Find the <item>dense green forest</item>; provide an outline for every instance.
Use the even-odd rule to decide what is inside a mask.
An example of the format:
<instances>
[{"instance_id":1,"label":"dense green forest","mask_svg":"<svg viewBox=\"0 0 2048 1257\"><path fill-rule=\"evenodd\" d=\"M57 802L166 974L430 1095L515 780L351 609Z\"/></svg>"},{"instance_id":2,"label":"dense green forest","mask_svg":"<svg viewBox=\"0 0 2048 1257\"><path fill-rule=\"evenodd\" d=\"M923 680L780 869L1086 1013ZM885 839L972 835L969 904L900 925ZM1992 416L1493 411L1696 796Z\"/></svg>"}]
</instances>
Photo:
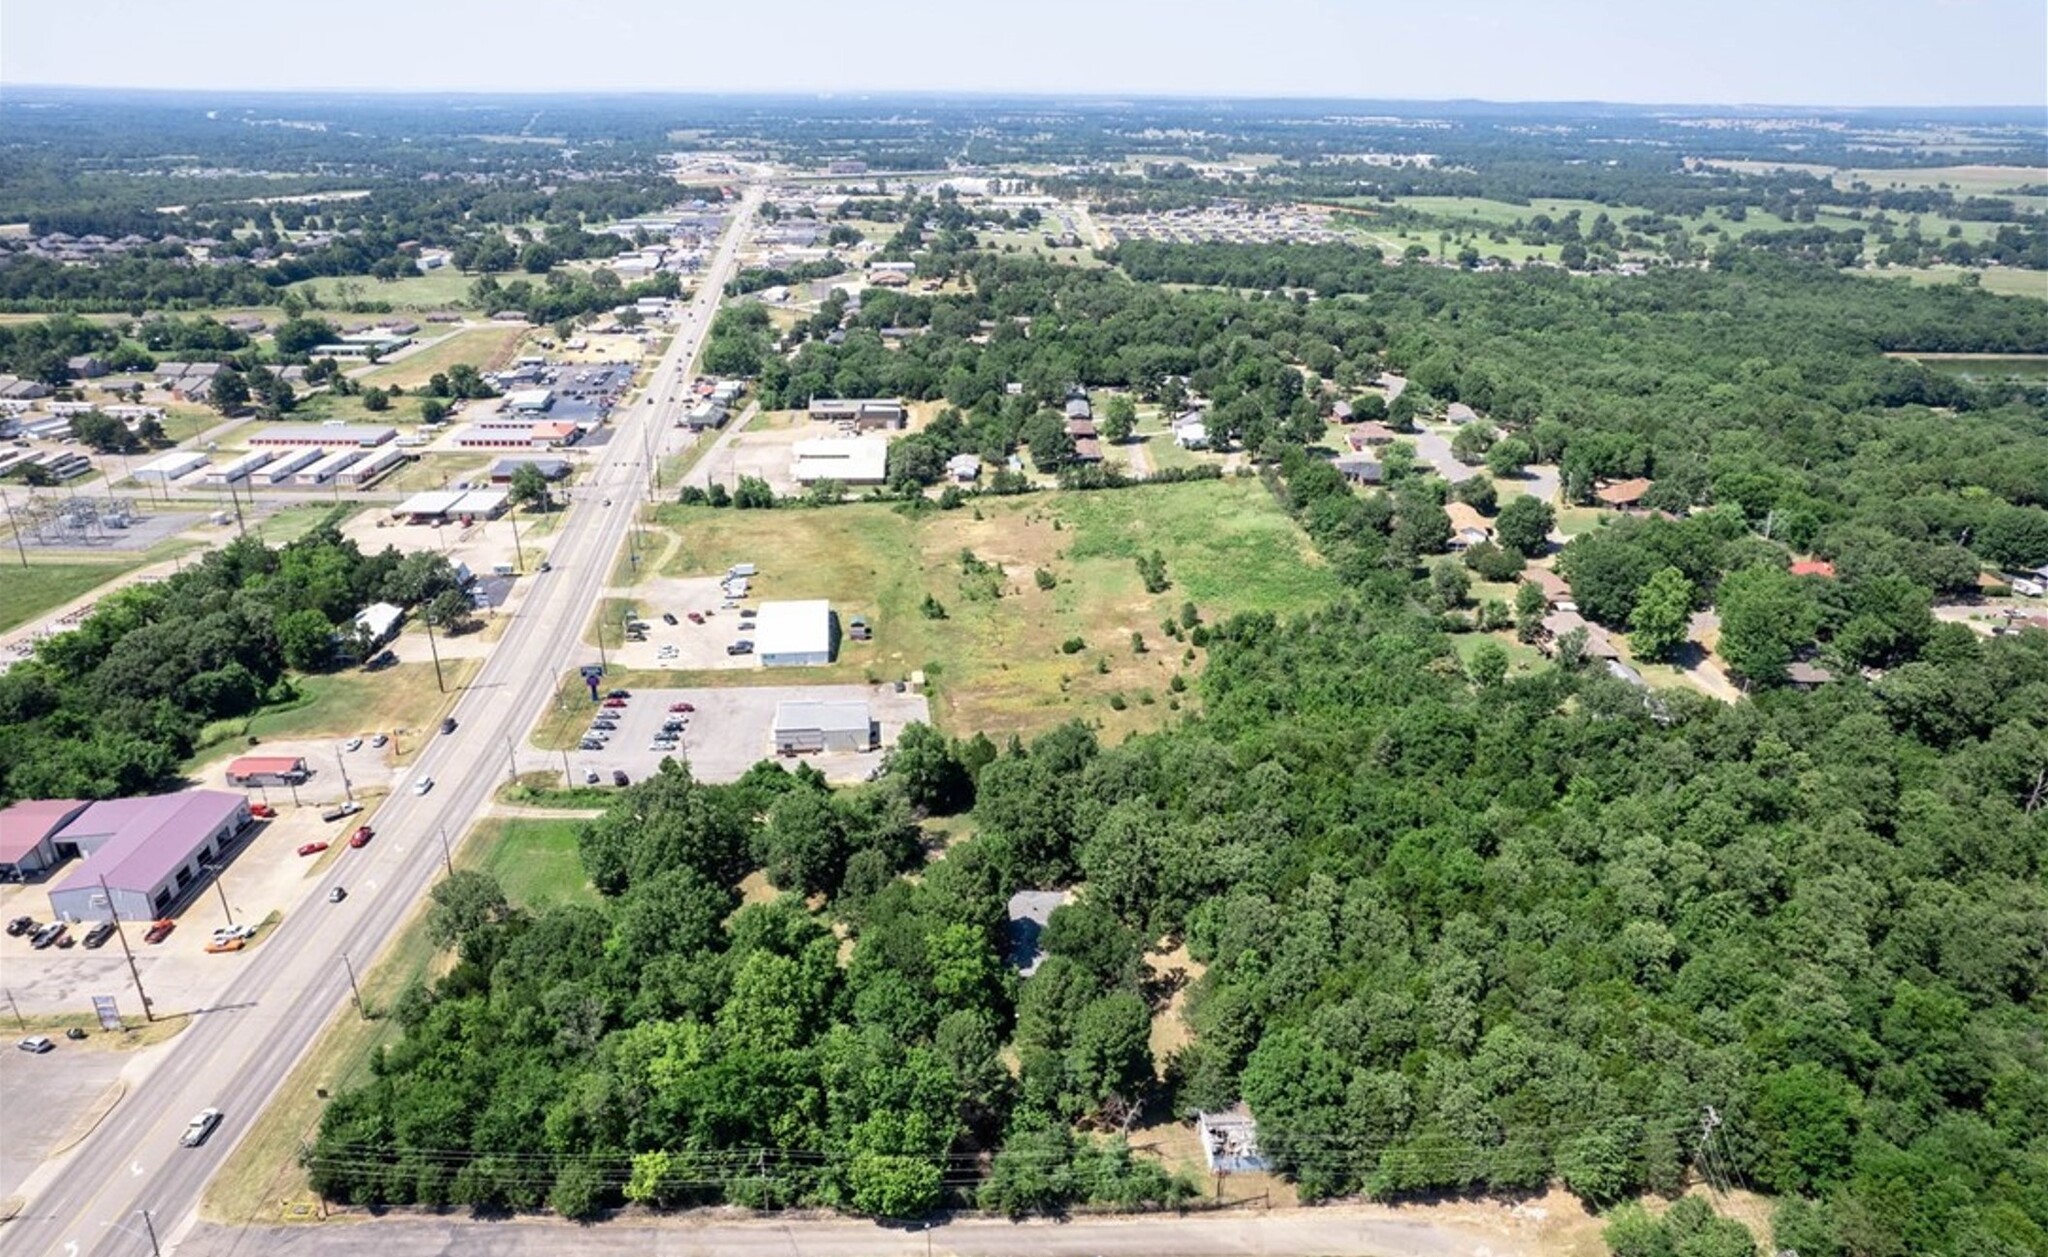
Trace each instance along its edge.
<instances>
[{"instance_id":1,"label":"dense green forest","mask_svg":"<svg viewBox=\"0 0 2048 1257\"><path fill-rule=\"evenodd\" d=\"M1596 1205L1685 1182L1704 1105L1723 1114L1728 1173L1784 1197L1803 1253L2030 1253L2048 1244L2048 1060L2039 1003L2048 962L2048 817L2039 776L2048 762L2048 634L1987 642L1945 629L1922 700L1966 692L1985 702L1976 728L1941 727L1857 684L1730 707L1677 698L1655 719L1631 687L1568 669L1473 684L1430 622L1400 608L1398 588L1291 624L1246 617L1215 628L1199 720L1109 749L1078 725L1009 751L911 736L878 786L836 794L766 764L735 787L700 787L677 768L632 789L581 840L601 904L522 912L472 873L436 891L433 927L462 957L450 974L392 1009L409 1032L326 1116L309 1160L317 1188L335 1198L592 1210L614 1202L817 1202L893 1216L971 1194L1008 1211L1057 1208L1076 1199L1171 1200L1184 1188L1132 1161L1113 1133L1134 1104L1162 1116L1249 1099L1269 1150L1309 1195L1532 1189L1555 1177ZM1142 948L1177 938L1206 969L1188 1004L1196 1041L1167 1061L1149 1059ZM1003 964L1003 901L1016 888L1078 883L1080 901L1054 913L1044 966L1020 983ZM913 816L963 802L971 779L976 837L943 853L914 885L892 875L917 859ZM738 879L758 865L790 896L736 912ZM845 959L828 920L854 939Z\"/></svg>"},{"instance_id":2,"label":"dense green forest","mask_svg":"<svg viewBox=\"0 0 2048 1257\"><path fill-rule=\"evenodd\" d=\"M379 598L414 607L449 592L456 578L445 557L433 552L402 556L391 548L369 557L328 525L275 549L247 536L218 549L163 581L129 586L106 596L74 630L38 642L33 656L0 674L0 804L20 798L110 798L175 788L200 731L213 719L243 715L293 696L288 673L327 670L337 658L337 634L350 629L355 612Z\"/></svg>"}]
</instances>

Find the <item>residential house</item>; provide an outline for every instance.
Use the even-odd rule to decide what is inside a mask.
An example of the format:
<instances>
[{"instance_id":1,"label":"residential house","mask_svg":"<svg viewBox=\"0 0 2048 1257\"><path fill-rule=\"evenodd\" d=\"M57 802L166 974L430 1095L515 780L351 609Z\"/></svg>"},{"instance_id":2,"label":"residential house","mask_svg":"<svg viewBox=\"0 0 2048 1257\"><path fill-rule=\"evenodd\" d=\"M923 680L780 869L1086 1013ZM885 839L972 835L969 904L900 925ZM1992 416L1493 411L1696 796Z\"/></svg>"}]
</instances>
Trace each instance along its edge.
<instances>
[{"instance_id":1,"label":"residential house","mask_svg":"<svg viewBox=\"0 0 2048 1257\"><path fill-rule=\"evenodd\" d=\"M1641 477L1610 483L1595 488L1594 496L1602 504L1618 510L1628 511L1638 509L1642 498L1655 482Z\"/></svg>"},{"instance_id":2,"label":"residential house","mask_svg":"<svg viewBox=\"0 0 2048 1257\"><path fill-rule=\"evenodd\" d=\"M1795 660L1786 666L1786 682L1792 688L1804 691L1810 691L1834 679L1832 672L1821 666L1806 660Z\"/></svg>"},{"instance_id":3,"label":"residential house","mask_svg":"<svg viewBox=\"0 0 2048 1257\"><path fill-rule=\"evenodd\" d=\"M1103 453L1100 441L1090 436L1074 440L1074 461L1086 463L1097 463L1102 461Z\"/></svg>"},{"instance_id":4,"label":"residential house","mask_svg":"<svg viewBox=\"0 0 2048 1257\"><path fill-rule=\"evenodd\" d=\"M1461 402L1453 402L1446 407L1445 417L1448 422L1454 425L1463 425L1476 421L1479 417L1476 411L1470 406Z\"/></svg>"},{"instance_id":5,"label":"residential house","mask_svg":"<svg viewBox=\"0 0 2048 1257\"><path fill-rule=\"evenodd\" d=\"M1341 456L1333 461L1333 466L1348 481L1355 484L1379 484L1383 481L1384 472L1382 464L1375 460L1360 456Z\"/></svg>"},{"instance_id":6,"label":"residential house","mask_svg":"<svg viewBox=\"0 0 2048 1257\"><path fill-rule=\"evenodd\" d=\"M1340 423L1348 424L1354 421L1354 409L1348 401L1340 399L1333 404L1331 415L1332 419Z\"/></svg>"},{"instance_id":7,"label":"residential house","mask_svg":"<svg viewBox=\"0 0 2048 1257\"><path fill-rule=\"evenodd\" d=\"M98 357L91 355L81 355L68 358L66 364L67 370L72 377L80 379L95 379L105 375L108 371L105 365Z\"/></svg>"},{"instance_id":8,"label":"residential house","mask_svg":"<svg viewBox=\"0 0 2048 1257\"><path fill-rule=\"evenodd\" d=\"M1542 619L1538 645L1547 654L1555 655L1560 640L1577 630L1585 630L1585 650L1587 657L1602 660L1618 660L1620 655L1602 628L1587 621L1575 611L1555 610Z\"/></svg>"},{"instance_id":9,"label":"residential house","mask_svg":"<svg viewBox=\"0 0 2048 1257\"><path fill-rule=\"evenodd\" d=\"M1389 445L1399 437L1394 430L1382 422L1368 420L1359 425L1346 437L1355 450Z\"/></svg>"},{"instance_id":10,"label":"residential house","mask_svg":"<svg viewBox=\"0 0 2048 1257\"><path fill-rule=\"evenodd\" d=\"M952 480L959 483L973 483L979 478L981 461L977 455L970 453L962 453L952 456L947 463L947 473Z\"/></svg>"},{"instance_id":11,"label":"residential house","mask_svg":"<svg viewBox=\"0 0 2048 1257\"><path fill-rule=\"evenodd\" d=\"M1535 585L1543 591L1548 605L1558 608L1575 609L1570 584L1562 575L1552 569L1532 566L1524 569L1522 579Z\"/></svg>"}]
</instances>

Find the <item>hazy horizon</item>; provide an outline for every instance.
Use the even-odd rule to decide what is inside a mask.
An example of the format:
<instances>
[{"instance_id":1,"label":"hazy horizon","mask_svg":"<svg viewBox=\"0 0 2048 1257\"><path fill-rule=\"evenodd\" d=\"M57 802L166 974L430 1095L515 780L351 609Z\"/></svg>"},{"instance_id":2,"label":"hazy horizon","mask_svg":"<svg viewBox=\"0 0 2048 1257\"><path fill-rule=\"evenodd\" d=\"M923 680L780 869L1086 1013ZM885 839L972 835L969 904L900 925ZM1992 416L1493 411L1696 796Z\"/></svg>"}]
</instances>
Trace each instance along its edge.
<instances>
[{"instance_id":1,"label":"hazy horizon","mask_svg":"<svg viewBox=\"0 0 2048 1257\"><path fill-rule=\"evenodd\" d=\"M162 0L145 8L118 0L78 0L64 7L0 0L0 81L14 88L200 92L865 97L923 95L1634 105L1642 107L1840 109L2048 108L2048 7L2037 0L1878 0L1786 6L1758 0L1726 0L1709 15L1605 0L1561 0L1539 8L1500 0L1450 0L1429 12L1380 0L1266 0L1251 14L1228 0L1132 0L1119 4L1047 0L1026 12L906 0L861 22L827 0L784 0L770 9L616 0L591 20L572 20L537 0L442 0L389 21L349 24L242 0Z\"/></svg>"}]
</instances>

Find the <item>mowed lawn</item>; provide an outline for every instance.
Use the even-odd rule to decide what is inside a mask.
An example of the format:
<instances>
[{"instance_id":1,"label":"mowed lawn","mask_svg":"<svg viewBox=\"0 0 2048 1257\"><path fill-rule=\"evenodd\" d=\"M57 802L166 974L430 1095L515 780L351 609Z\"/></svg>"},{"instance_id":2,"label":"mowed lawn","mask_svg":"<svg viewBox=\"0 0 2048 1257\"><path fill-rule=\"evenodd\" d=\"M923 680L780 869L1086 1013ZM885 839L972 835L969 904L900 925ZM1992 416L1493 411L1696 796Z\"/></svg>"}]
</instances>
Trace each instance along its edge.
<instances>
[{"instance_id":1,"label":"mowed lawn","mask_svg":"<svg viewBox=\"0 0 2048 1257\"><path fill-rule=\"evenodd\" d=\"M1100 723L1105 737L1156 726L1189 697L1168 689L1176 673L1191 680L1203 657L1165 634L1161 623L1191 600L1210 623L1244 610L1294 614L1329 602L1340 586L1306 538L1255 480L1226 480L1086 493L1050 493L994 500L915 518L884 504L762 512L666 507L660 518L683 538L664 575L711 575L738 561L759 564L761 598L828 598L844 623L861 614L875 627L873 642L844 641L839 660L827 668L701 674L691 682L751 684L896 680L921 669L928 676L935 722L954 735L1036 733L1075 717ZM1156 550L1165 559L1169 588L1147 593L1136 560ZM965 553L1000 572L970 573ZM928 616L922 606L928 593L943 610L943 618ZM1041 568L1056 582L1049 591L1036 581ZM1075 638L1083 645L1071 654L1061 648Z\"/></svg>"},{"instance_id":2,"label":"mowed lawn","mask_svg":"<svg viewBox=\"0 0 2048 1257\"><path fill-rule=\"evenodd\" d=\"M24 568L14 563L12 540L5 543L7 564L0 578L0 631L11 630L70 602L142 565L146 556L136 553L131 561L68 563L40 563Z\"/></svg>"},{"instance_id":3,"label":"mowed lawn","mask_svg":"<svg viewBox=\"0 0 2048 1257\"><path fill-rule=\"evenodd\" d=\"M344 283L354 284L357 298L366 301L387 303L395 309L466 308L471 287L481 276L464 273L452 267L443 267L435 271L390 281L382 281L362 276L342 278L318 278L295 282L287 287L303 294L312 289L327 306L338 309L345 304L340 285ZM514 278L538 279L520 272L502 272L497 275L501 282ZM343 317L331 314L325 317Z\"/></svg>"},{"instance_id":4,"label":"mowed lawn","mask_svg":"<svg viewBox=\"0 0 2048 1257\"><path fill-rule=\"evenodd\" d=\"M494 325L455 331L434 344L392 363L379 366L357 378L366 386L415 388L425 385L435 373L444 373L456 364L468 363L483 371L500 366L510 358L512 349L526 330L522 325Z\"/></svg>"},{"instance_id":5,"label":"mowed lawn","mask_svg":"<svg viewBox=\"0 0 2048 1257\"><path fill-rule=\"evenodd\" d=\"M478 869L495 877L513 904L535 911L551 904L593 904L599 899L579 859L577 837L587 822L578 818L485 817L464 841L460 866Z\"/></svg>"}]
</instances>

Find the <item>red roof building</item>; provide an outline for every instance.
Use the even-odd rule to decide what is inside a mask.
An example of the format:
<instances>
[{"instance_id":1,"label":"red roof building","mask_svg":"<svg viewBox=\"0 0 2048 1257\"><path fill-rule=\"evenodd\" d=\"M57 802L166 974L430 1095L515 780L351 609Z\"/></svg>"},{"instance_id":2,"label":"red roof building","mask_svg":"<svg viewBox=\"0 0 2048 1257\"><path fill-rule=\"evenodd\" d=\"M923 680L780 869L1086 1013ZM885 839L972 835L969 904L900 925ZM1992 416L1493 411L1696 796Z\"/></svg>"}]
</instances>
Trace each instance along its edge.
<instances>
[{"instance_id":1,"label":"red roof building","mask_svg":"<svg viewBox=\"0 0 2048 1257\"><path fill-rule=\"evenodd\" d=\"M1808 576L1832 578L1836 575L1834 567L1829 561L1817 559L1804 559L1793 562L1790 567L1790 573L1795 576Z\"/></svg>"}]
</instances>

